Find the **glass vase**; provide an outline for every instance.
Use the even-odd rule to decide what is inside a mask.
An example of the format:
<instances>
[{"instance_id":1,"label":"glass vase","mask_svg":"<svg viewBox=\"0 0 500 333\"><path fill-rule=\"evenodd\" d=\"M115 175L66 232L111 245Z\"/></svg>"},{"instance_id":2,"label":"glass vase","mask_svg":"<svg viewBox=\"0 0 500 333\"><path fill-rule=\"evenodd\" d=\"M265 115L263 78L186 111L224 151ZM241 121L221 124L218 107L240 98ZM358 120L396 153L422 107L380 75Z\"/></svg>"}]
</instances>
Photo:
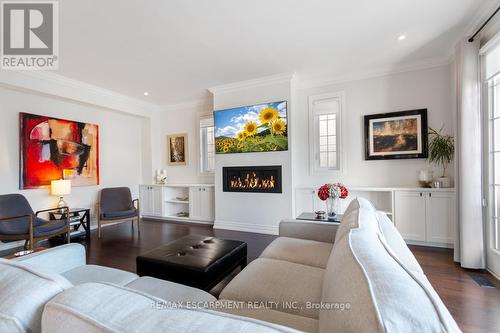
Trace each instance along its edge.
<instances>
[{"instance_id":1,"label":"glass vase","mask_svg":"<svg viewBox=\"0 0 500 333\"><path fill-rule=\"evenodd\" d=\"M329 218L330 217L334 217L338 214L339 206L339 198L331 198L331 197L326 200L326 210Z\"/></svg>"}]
</instances>

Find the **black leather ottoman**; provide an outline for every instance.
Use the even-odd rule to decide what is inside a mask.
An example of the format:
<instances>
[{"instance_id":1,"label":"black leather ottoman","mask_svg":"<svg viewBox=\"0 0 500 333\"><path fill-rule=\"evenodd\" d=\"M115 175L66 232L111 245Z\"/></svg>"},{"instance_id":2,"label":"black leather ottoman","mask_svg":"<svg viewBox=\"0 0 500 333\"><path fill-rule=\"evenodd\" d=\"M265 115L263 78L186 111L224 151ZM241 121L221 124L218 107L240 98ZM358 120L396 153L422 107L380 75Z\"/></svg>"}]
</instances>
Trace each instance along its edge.
<instances>
[{"instance_id":1,"label":"black leather ottoman","mask_svg":"<svg viewBox=\"0 0 500 333\"><path fill-rule=\"evenodd\" d=\"M239 266L243 269L247 263L247 245L245 242L233 240L223 240L207 236L189 235L172 242L139 256L136 258L137 272L138 276L150 276L194 287L208 291L216 285L235 269Z\"/></svg>"}]
</instances>

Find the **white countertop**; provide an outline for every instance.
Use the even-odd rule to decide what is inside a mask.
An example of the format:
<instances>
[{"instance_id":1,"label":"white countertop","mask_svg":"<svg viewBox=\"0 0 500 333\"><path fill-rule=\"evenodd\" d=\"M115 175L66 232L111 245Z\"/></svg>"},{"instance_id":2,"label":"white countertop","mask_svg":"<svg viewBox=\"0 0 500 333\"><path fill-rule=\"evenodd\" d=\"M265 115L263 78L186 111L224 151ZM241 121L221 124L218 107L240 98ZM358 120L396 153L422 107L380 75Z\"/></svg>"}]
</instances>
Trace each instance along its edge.
<instances>
[{"instance_id":1,"label":"white countertop","mask_svg":"<svg viewBox=\"0 0 500 333\"><path fill-rule=\"evenodd\" d=\"M421 191L444 192L455 192L455 188L432 188L410 187L364 187L350 186L346 185L347 189L354 192L358 191L363 192L361 191L372 192L381 192L404 191L413 191L417 192ZM295 189L319 189L319 187L323 185L319 185L315 186L296 186Z\"/></svg>"},{"instance_id":2,"label":"white countertop","mask_svg":"<svg viewBox=\"0 0 500 333\"><path fill-rule=\"evenodd\" d=\"M165 184L142 184L139 186L148 186L167 187L214 187L214 184L180 184L169 183Z\"/></svg>"}]
</instances>

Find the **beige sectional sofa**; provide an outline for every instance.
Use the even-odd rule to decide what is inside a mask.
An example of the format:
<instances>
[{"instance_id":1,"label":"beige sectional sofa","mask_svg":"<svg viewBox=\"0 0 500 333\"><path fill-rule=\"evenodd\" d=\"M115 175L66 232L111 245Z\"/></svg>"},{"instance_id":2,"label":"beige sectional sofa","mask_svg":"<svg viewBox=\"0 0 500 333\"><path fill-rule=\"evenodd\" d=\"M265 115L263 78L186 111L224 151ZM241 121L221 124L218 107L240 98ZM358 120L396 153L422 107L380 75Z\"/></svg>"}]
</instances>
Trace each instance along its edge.
<instances>
[{"instance_id":1,"label":"beige sectional sofa","mask_svg":"<svg viewBox=\"0 0 500 333\"><path fill-rule=\"evenodd\" d=\"M174 283L149 277L139 277L135 274L116 269L94 265L85 265L85 249L80 244L68 244L37 253L15 260L0 259L0 333L65 333L69 332L102 333L177 332L260 332L264 333L289 332L297 332L290 328L246 317L240 317L210 310L209 307L217 301L215 297L204 291Z\"/></svg>"},{"instance_id":2,"label":"beige sectional sofa","mask_svg":"<svg viewBox=\"0 0 500 333\"><path fill-rule=\"evenodd\" d=\"M13 260L0 259L0 332L40 332L47 333L70 332L241 332L357 332L459 332L457 325L428 281L418 263L387 216L376 211L368 201L356 198L348 208L340 224L288 221L281 221L280 236L264 250L260 257L252 262L226 286L218 300L204 291L173 283L101 266L85 265L85 249L79 244L65 245ZM181 301L182 307L174 306Z\"/></svg>"},{"instance_id":3,"label":"beige sectional sofa","mask_svg":"<svg viewBox=\"0 0 500 333\"><path fill-rule=\"evenodd\" d=\"M417 261L388 217L384 214L376 211L369 201L356 198L347 209L340 225L310 222L284 221L280 224L280 236L266 248L260 257L252 262L230 282L220 295L220 300L243 302L249 305L224 311L284 325L308 332L459 332L460 330L441 300L430 284Z\"/></svg>"}]
</instances>

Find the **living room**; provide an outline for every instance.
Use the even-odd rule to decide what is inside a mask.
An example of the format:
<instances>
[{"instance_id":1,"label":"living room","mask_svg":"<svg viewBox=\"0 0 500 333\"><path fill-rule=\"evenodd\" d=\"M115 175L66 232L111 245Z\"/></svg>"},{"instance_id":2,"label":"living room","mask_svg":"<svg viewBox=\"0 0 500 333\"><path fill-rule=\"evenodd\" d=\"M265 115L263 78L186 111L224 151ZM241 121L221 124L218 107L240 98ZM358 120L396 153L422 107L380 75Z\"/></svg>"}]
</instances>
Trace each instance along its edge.
<instances>
[{"instance_id":1,"label":"living room","mask_svg":"<svg viewBox=\"0 0 500 333\"><path fill-rule=\"evenodd\" d=\"M497 154L500 138L497 129L500 58L500 4L499 0L423 1L260 1L91 1L2 1L2 47L0 77L0 286L0 332L154 332L158 331L219 332L309 332L438 331L491 332L500 330L500 220Z\"/></svg>"}]
</instances>

